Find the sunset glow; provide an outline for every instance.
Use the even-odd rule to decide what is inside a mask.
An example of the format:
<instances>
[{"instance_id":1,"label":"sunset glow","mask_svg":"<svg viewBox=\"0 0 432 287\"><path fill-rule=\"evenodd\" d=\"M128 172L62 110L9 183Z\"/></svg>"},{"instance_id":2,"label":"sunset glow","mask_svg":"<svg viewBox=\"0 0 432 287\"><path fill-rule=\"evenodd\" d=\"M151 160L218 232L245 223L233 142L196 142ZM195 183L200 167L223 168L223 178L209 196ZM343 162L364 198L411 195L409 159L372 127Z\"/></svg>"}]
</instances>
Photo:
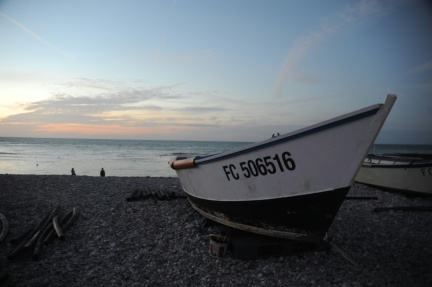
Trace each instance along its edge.
<instances>
[{"instance_id":1,"label":"sunset glow","mask_svg":"<svg viewBox=\"0 0 432 287\"><path fill-rule=\"evenodd\" d=\"M256 141L264 139L275 132L283 133L383 101L387 94L397 94L398 99L378 139L378 143L417 143L432 144L432 53L432 8L425 1L377 0L338 1L327 3L304 1L294 3L283 1L265 2L252 0L247 3L227 1L208 2L172 1L99 1L66 3L62 1L44 0L36 2L4 1L0 7L0 32L3 40L0 50L0 137L57 137L189 140Z\"/></svg>"},{"instance_id":2,"label":"sunset glow","mask_svg":"<svg viewBox=\"0 0 432 287\"><path fill-rule=\"evenodd\" d=\"M116 125L109 125L103 126L99 125L77 124L45 124L37 127L35 130L44 134L50 134L54 133L59 134L65 134L88 135L130 135L139 134L144 135L163 134L168 132L172 132L172 127L132 127Z\"/></svg>"}]
</instances>

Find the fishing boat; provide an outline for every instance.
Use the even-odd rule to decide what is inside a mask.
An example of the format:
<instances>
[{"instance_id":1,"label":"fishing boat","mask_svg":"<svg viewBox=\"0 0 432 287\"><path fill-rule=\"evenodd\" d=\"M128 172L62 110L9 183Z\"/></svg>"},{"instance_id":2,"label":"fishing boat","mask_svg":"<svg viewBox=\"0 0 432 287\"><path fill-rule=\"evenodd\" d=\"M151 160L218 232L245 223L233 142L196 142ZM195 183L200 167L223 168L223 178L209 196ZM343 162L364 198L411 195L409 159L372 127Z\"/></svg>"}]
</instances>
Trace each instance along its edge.
<instances>
[{"instance_id":1,"label":"fishing boat","mask_svg":"<svg viewBox=\"0 0 432 287\"><path fill-rule=\"evenodd\" d=\"M432 195L432 154L393 154L379 155L369 154L365 159L363 164L356 177L355 181L382 189L393 191L411 192L415 193Z\"/></svg>"},{"instance_id":2,"label":"fishing boat","mask_svg":"<svg viewBox=\"0 0 432 287\"><path fill-rule=\"evenodd\" d=\"M308 238L317 236L323 238L339 209L363 161L380 131L396 99L396 95L388 95L384 104L377 104L283 135L276 134L272 138L237 149L217 154L201 156L177 156L170 159L169 164L176 172L189 201L193 208L207 218L234 228L265 235L289 239Z\"/></svg>"}]
</instances>

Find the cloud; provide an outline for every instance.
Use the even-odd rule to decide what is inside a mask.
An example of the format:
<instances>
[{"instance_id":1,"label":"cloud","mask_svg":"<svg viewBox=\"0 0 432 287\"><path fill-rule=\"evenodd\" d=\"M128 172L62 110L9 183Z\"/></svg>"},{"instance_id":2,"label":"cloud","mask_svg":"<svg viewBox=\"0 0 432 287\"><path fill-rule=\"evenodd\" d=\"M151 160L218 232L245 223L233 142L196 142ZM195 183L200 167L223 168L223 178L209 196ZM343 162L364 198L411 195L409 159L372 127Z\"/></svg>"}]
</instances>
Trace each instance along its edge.
<instances>
[{"instance_id":1,"label":"cloud","mask_svg":"<svg viewBox=\"0 0 432 287\"><path fill-rule=\"evenodd\" d=\"M285 83L290 82L306 84L313 84L316 80L314 77L300 73L303 62L315 52L322 45L332 37L336 35L341 31L350 28L349 24L353 25L371 16L381 15L390 11L390 2L375 0L363 0L345 8L342 12L337 13L331 18L326 19L321 26L317 27L304 36L298 39L287 53L282 63L279 76L275 85L273 97L278 98L282 97Z\"/></svg>"},{"instance_id":2,"label":"cloud","mask_svg":"<svg viewBox=\"0 0 432 287\"><path fill-rule=\"evenodd\" d=\"M85 78L77 78L77 81L71 82L69 82L65 84L59 84L57 85L62 85L71 88L75 87L76 88L88 88L98 90L109 91L113 90L113 87L110 87L113 85L112 81L100 80L93 80Z\"/></svg>"},{"instance_id":3,"label":"cloud","mask_svg":"<svg viewBox=\"0 0 432 287\"><path fill-rule=\"evenodd\" d=\"M73 56L72 56L53 44L41 37L19 22L3 13L0 13L0 16L4 18L22 29L23 30L42 43L50 47L71 59L75 60Z\"/></svg>"},{"instance_id":4,"label":"cloud","mask_svg":"<svg viewBox=\"0 0 432 287\"><path fill-rule=\"evenodd\" d=\"M392 5L397 1L368 0L367 0L361 0L353 5L349 6L339 14L338 24L344 24L352 22L357 22L363 20L363 18L372 15L381 15L387 13L391 10Z\"/></svg>"},{"instance_id":5,"label":"cloud","mask_svg":"<svg viewBox=\"0 0 432 287\"><path fill-rule=\"evenodd\" d=\"M219 107L214 106L212 107L198 107L194 106L196 107L186 107L179 109L179 111L193 114L202 113L221 112L226 111L226 109Z\"/></svg>"},{"instance_id":6,"label":"cloud","mask_svg":"<svg viewBox=\"0 0 432 287\"><path fill-rule=\"evenodd\" d=\"M207 127L214 126L214 121L196 118L198 114L207 114L222 113L227 110L219 107L217 103L213 104L206 102L201 105L195 100L172 91L184 83L176 83L171 85L148 88L125 88L114 87L110 81L96 80L82 78L74 81L57 85L69 88L87 88L83 91L98 90L99 94L88 96L73 96L68 93L58 93L51 98L33 102L21 104L23 112L7 116L0 120L0 125L15 124L30 124L35 126L36 131L60 130L59 126L64 125L66 130L75 130L82 126L84 130L88 130L88 126L94 127L98 125L104 127L114 125L128 127L146 127L158 125L182 127ZM177 118L175 122L168 118ZM189 105L188 101L194 104ZM179 104L178 100L183 100Z\"/></svg>"},{"instance_id":7,"label":"cloud","mask_svg":"<svg viewBox=\"0 0 432 287\"><path fill-rule=\"evenodd\" d=\"M268 134L290 130L290 126L303 124L306 117L311 120L305 113L295 110L294 106L309 101L321 100L317 98L287 99L278 102L270 101L258 102L250 100L241 100L221 96L217 91L207 92L179 92L178 87L184 83L146 88L119 82L81 78L75 81L57 84L56 89L64 88L62 93L57 92L53 97L29 103L20 103L20 112L5 117L0 120L0 132L9 136L40 136L95 137L104 136L108 137L127 134L132 138L143 135L150 136L152 132L156 138L168 137L181 139L185 135L193 136L198 139L205 135L212 139L238 137L235 132L250 126L250 134L246 138L251 139L255 135L257 139L263 138L258 133ZM314 117L319 117L319 113L314 112ZM287 105L292 112L287 113ZM263 127L273 127L266 131ZM230 134L224 134L228 129ZM252 133L253 128L256 132Z\"/></svg>"},{"instance_id":8,"label":"cloud","mask_svg":"<svg viewBox=\"0 0 432 287\"><path fill-rule=\"evenodd\" d=\"M181 97L169 94L168 90L172 87L160 87L158 88L137 90L133 89L102 94L95 96L80 96L76 97L66 94L58 94L49 99L27 103L24 109L24 113L15 114L2 119L1 123L24 122L64 123L81 123L98 121L99 122L104 121L100 115L106 113L116 111L130 111L134 110L147 111L158 111L163 108L155 104L145 103L151 100L177 99Z\"/></svg>"},{"instance_id":9,"label":"cloud","mask_svg":"<svg viewBox=\"0 0 432 287\"><path fill-rule=\"evenodd\" d=\"M174 8L176 6L177 2L177 0L173 0L172 3L172 8Z\"/></svg>"},{"instance_id":10,"label":"cloud","mask_svg":"<svg viewBox=\"0 0 432 287\"><path fill-rule=\"evenodd\" d=\"M293 82L302 83L312 83L313 79L312 77L299 74L298 70L299 71L301 64L314 49L321 43L326 39L327 35L324 33L312 33L307 36L296 41L293 48L286 55L282 65L279 77L277 81L276 86L274 92L274 97L279 98L282 96L285 83L289 81Z\"/></svg>"},{"instance_id":11,"label":"cloud","mask_svg":"<svg viewBox=\"0 0 432 287\"><path fill-rule=\"evenodd\" d=\"M432 71L432 61L430 61L428 62L423 64L419 66L413 68L409 70L408 69L408 73L421 73L428 72Z\"/></svg>"},{"instance_id":12,"label":"cloud","mask_svg":"<svg viewBox=\"0 0 432 287\"><path fill-rule=\"evenodd\" d=\"M170 54L167 52L162 53L164 48L164 44L160 45L155 53L155 62L158 63L198 63L208 65L213 65L218 62L217 60L219 53L215 51L211 50L201 50L191 53L186 53L182 54L176 53L172 53Z\"/></svg>"}]
</instances>

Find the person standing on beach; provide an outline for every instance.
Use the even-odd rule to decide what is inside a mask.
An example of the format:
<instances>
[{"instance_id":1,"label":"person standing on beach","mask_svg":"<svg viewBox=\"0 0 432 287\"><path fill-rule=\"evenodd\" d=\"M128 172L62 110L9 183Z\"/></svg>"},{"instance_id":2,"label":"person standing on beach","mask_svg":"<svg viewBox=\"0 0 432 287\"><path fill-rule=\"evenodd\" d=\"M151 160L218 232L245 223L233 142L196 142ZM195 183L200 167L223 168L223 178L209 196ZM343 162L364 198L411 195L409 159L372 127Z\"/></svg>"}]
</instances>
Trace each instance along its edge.
<instances>
[{"instance_id":1,"label":"person standing on beach","mask_svg":"<svg viewBox=\"0 0 432 287\"><path fill-rule=\"evenodd\" d=\"M102 168L100 172L100 176L103 177L105 177L105 172L103 168Z\"/></svg>"},{"instance_id":2,"label":"person standing on beach","mask_svg":"<svg viewBox=\"0 0 432 287\"><path fill-rule=\"evenodd\" d=\"M76 175L75 172L74 168L72 168L71 171L71 175L74 176Z\"/></svg>"}]
</instances>

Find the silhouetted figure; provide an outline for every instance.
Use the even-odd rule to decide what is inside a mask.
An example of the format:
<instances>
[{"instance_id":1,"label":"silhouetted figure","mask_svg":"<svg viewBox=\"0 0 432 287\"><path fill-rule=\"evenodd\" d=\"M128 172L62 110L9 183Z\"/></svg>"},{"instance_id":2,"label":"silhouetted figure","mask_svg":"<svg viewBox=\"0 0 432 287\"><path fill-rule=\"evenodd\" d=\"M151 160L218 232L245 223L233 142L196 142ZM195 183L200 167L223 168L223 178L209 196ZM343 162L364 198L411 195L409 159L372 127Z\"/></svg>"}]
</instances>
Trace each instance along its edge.
<instances>
[{"instance_id":1,"label":"silhouetted figure","mask_svg":"<svg viewBox=\"0 0 432 287\"><path fill-rule=\"evenodd\" d=\"M100 176L103 177L105 177L105 172L103 168L102 168L100 172Z\"/></svg>"},{"instance_id":2,"label":"silhouetted figure","mask_svg":"<svg viewBox=\"0 0 432 287\"><path fill-rule=\"evenodd\" d=\"M72 168L71 171L71 175L74 176L76 175L75 172L74 168Z\"/></svg>"}]
</instances>

